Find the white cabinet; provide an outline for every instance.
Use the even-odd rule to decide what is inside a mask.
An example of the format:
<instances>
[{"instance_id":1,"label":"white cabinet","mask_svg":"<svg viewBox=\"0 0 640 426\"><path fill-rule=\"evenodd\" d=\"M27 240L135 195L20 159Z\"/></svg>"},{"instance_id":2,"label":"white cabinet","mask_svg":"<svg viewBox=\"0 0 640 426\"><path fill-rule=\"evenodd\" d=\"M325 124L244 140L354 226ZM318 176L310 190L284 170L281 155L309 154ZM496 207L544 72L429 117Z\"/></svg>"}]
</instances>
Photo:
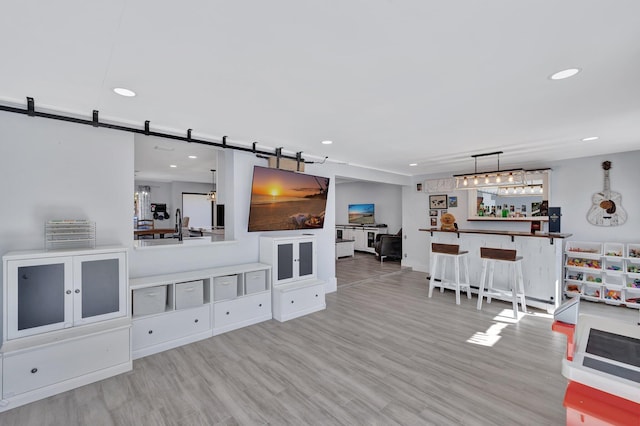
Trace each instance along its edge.
<instances>
[{"instance_id":1,"label":"white cabinet","mask_svg":"<svg viewBox=\"0 0 640 426\"><path fill-rule=\"evenodd\" d=\"M271 267L263 263L246 265L241 268L235 268L219 271L219 276L213 279L221 284L214 288L214 296L216 301L213 305L213 316L214 320L213 335L216 335L271 319L272 315L271 292ZM223 292L221 296L217 296L219 292Z\"/></svg>"},{"instance_id":2,"label":"white cabinet","mask_svg":"<svg viewBox=\"0 0 640 426\"><path fill-rule=\"evenodd\" d=\"M325 297L324 282L317 280L307 280L309 281L286 284L274 287L273 296L273 313L275 319L281 322L318 311L326 308Z\"/></svg>"},{"instance_id":3,"label":"white cabinet","mask_svg":"<svg viewBox=\"0 0 640 426\"><path fill-rule=\"evenodd\" d=\"M138 358L193 342L211 337L218 334L264 321L272 318L271 305L271 269L269 265L258 263L251 263L170 274L136 278L131 280L131 289L133 296L133 357Z\"/></svg>"},{"instance_id":4,"label":"white cabinet","mask_svg":"<svg viewBox=\"0 0 640 426\"><path fill-rule=\"evenodd\" d=\"M22 255L10 253L4 257L5 261L7 284L6 288L7 316L6 335L7 339L13 339L114 318L126 316L126 282L127 268L125 258L126 252L121 251L93 254L73 254L66 252L47 253L47 256L26 257Z\"/></svg>"},{"instance_id":5,"label":"white cabinet","mask_svg":"<svg viewBox=\"0 0 640 426\"><path fill-rule=\"evenodd\" d=\"M346 225L336 225L336 235L337 239L354 240L354 249L357 251L362 251L375 254L375 250L374 245L377 235L387 233L387 227L382 225L378 226Z\"/></svg>"},{"instance_id":6,"label":"white cabinet","mask_svg":"<svg viewBox=\"0 0 640 426\"><path fill-rule=\"evenodd\" d=\"M273 318L279 321L285 321L326 308L324 287L326 283L316 278L316 242L314 236L304 235L288 237L276 237L264 236L260 237L260 256L261 262L272 264L273 288L272 294Z\"/></svg>"},{"instance_id":7,"label":"white cabinet","mask_svg":"<svg viewBox=\"0 0 640 426\"><path fill-rule=\"evenodd\" d=\"M625 245L621 243L615 243L581 242L571 241L567 243L565 254L565 264L564 289L565 295L572 297L578 296L587 300L617 305L624 305L628 307L640 308L640 254L637 244L628 244L625 250Z\"/></svg>"},{"instance_id":8,"label":"white cabinet","mask_svg":"<svg viewBox=\"0 0 640 426\"><path fill-rule=\"evenodd\" d=\"M81 339L72 339L68 341L24 349L6 354L3 359L4 369L2 392L3 399L7 399L88 374L101 369L107 369L111 366L130 362L129 326L89 335Z\"/></svg>"},{"instance_id":9,"label":"white cabinet","mask_svg":"<svg viewBox=\"0 0 640 426\"><path fill-rule=\"evenodd\" d=\"M3 256L3 304L2 308L3 330L0 358L2 365L2 399L1 412L30 402L131 370L131 322L128 311L128 276L126 247L104 247L93 249L11 252Z\"/></svg>"},{"instance_id":10,"label":"white cabinet","mask_svg":"<svg viewBox=\"0 0 640 426\"><path fill-rule=\"evenodd\" d=\"M260 261L272 265L273 285L277 285L304 279L316 278L317 265L316 264L316 250L315 237L311 236L289 237L263 237L260 237Z\"/></svg>"}]
</instances>

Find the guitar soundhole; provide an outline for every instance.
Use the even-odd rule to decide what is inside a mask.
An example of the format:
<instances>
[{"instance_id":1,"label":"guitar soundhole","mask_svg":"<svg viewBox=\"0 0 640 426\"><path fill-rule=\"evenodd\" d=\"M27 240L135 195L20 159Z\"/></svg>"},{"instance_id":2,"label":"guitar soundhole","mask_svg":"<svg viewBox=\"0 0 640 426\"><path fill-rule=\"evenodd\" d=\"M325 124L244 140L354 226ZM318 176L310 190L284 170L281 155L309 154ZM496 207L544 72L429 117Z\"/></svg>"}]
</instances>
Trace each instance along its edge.
<instances>
[{"instance_id":1,"label":"guitar soundhole","mask_svg":"<svg viewBox=\"0 0 640 426\"><path fill-rule=\"evenodd\" d=\"M605 200L601 202L600 202L599 206L607 212L607 213L612 214L616 212L616 207L615 203L611 200Z\"/></svg>"}]
</instances>

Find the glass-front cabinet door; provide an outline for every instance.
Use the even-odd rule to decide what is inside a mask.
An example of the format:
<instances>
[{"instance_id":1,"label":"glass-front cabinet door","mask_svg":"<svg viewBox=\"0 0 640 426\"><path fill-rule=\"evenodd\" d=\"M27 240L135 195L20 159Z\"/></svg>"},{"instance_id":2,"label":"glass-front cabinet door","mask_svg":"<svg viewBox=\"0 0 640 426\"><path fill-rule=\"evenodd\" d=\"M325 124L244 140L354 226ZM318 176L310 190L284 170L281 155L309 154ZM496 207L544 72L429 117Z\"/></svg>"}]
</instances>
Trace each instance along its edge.
<instances>
[{"instance_id":1,"label":"glass-front cabinet door","mask_svg":"<svg viewBox=\"0 0 640 426\"><path fill-rule=\"evenodd\" d=\"M74 324L79 325L118 317L126 315L126 266L124 253L110 253L106 254L86 255L74 257L74 279L73 300Z\"/></svg>"},{"instance_id":2,"label":"glass-front cabinet door","mask_svg":"<svg viewBox=\"0 0 640 426\"><path fill-rule=\"evenodd\" d=\"M298 256L299 264L298 277L304 277L314 275L313 249L314 251L313 241L301 241L298 248L299 250Z\"/></svg>"},{"instance_id":3,"label":"glass-front cabinet door","mask_svg":"<svg viewBox=\"0 0 640 426\"><path fill-rule=\"evenodd\" d=\"M6 327L7 339L14 339L128 315L127 314L127 275L126 252L119 252L86 255L39 257L7 261L7 323Z\"/></svg>"},{"instance_id":4,"label":"glass-front cabinet door","mask_svg":"<svg viewBox=\"0 0 640 426\"><path fill-rule=\"evenodd\" d=\"M72 304L65 301L71 296L73 287L72 276L72 257L57 257L46 259L28 259L11 261L7 262L7 275L8 279L7 288L7 339L13 339L56 330L72 326L73 320Z\"/></svg>"}]
</instances>

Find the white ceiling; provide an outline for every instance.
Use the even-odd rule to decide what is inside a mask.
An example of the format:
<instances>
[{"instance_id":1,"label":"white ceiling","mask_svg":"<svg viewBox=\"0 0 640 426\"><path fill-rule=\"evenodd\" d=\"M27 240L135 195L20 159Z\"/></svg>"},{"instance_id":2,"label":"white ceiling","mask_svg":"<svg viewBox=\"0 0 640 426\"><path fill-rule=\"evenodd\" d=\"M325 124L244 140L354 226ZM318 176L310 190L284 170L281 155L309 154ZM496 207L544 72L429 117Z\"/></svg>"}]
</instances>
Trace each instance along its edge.
<instances>
[{"instance_id":1,"label":"white ceiling","mask_svg":"<svg viewBox=\"0 0 640 426\"><path fill-rule=\"evenodd\" d=\"M343 162L410 175L429 173L473 171L472 154L502 150L501 167L540 166L552 160L640 149L640 0L448 0L285 0L187 1L115 0L99 2L76 0L43 1L6 1L0 14L0 101L25 105L27 95L36 98L36 108L47 107L91 116L91 110L100 110L100 117L143 126L144 120L151 120L151 128L185 135L189 127L197 138L217 138L229 134L229 143L249 145L258 140L260 148L282 147L290 154L301 150L305 159ZM572 67L583 69L576 77L557 82L548 78L553 72ZM127 99L112 93L113 87L133 88L139 96ZM493 159L479 161L479 170L496 169ZM582 143L582 138L596 135L600 140ZM326 138L334 141L332 146L319 143Z\"/></svg>"}]
</instances>

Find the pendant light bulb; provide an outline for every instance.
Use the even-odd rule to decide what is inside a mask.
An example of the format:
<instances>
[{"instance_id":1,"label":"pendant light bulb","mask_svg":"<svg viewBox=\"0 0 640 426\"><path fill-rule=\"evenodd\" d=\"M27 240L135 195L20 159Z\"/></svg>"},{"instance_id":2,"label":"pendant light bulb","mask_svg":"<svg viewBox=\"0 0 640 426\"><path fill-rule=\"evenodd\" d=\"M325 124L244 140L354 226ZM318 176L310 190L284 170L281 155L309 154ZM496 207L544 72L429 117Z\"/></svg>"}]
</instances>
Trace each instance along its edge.
<instances>
[{"instance_id":1,"label":"pendant light bulb","mask_svg":"<svg viewBox=\"0 0 640 426\"><path fill-rule=\"evenodd\" d=\"M513 174L511 173L509 173L508 181L511 182L513 182L514 181Z\"/></svg>"},{"instance_id":2,"label":"pendant light bulb","mask_svg":"<svg viewBox=\"0 0 640 426\"><path fill-rule=\"evenodd\" d=\"M474 176L474 182L473 180L474 185L478 185L478 180L477 176Z\"/></svg>"},{"instance_id":3,"label":"pendant light bulb","mask_svg":"<svg viewBox=\"0 0 640 426\"><path fill-rule=\"evenodd\" d=\"M468 186L468 182L467 177L464 177L463 181L463 185L466 186Z\"/></svg>"},{"instance_id":4,"label":"pendant light bulb","mask_svg":"<svg viewBox=\"0 0 640 426\"><path fill-rule=\"evenodd\" d=\"M485 175L485 179L484 182L485 184L489 184L490 180L488 175Z\"/></svg>"},{"instance_id":5,"label":"pendant light bulb","mask_svg":"<svg viewBox=\"0 0 640 426\"><path fill-rule=\"evenodd\" d=\"M496 178L496 183L500 183L501 181L501 175L498 174Z\"/></svg>"}]
</instances>

